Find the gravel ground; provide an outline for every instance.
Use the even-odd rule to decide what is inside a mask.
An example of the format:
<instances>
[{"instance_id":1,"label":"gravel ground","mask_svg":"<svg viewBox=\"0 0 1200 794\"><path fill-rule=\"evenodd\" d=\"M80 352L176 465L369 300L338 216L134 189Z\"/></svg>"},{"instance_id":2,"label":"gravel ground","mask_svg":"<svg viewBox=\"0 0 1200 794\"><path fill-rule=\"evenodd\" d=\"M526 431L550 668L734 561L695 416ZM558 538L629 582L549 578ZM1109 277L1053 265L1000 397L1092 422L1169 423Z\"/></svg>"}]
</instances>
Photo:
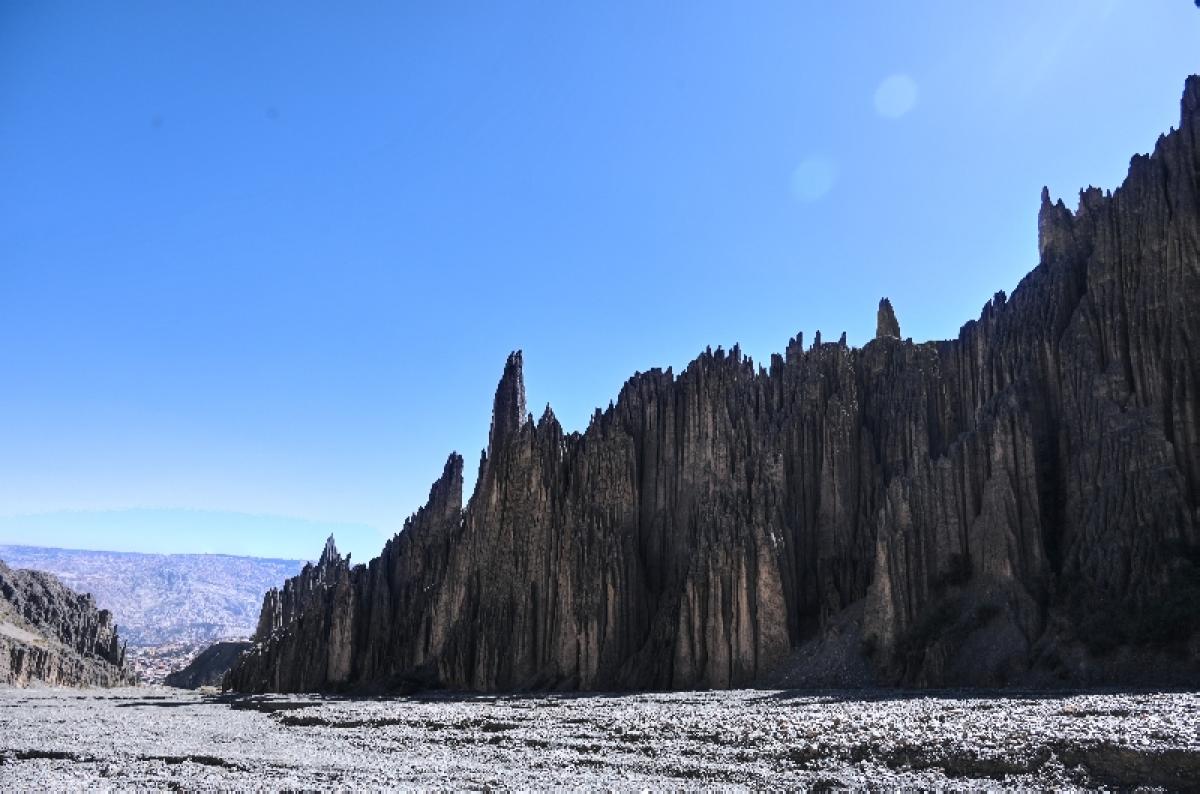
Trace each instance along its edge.
<instances>
[{"instance_id":1,"label":"gravel ground","mask_svg":"<svg viewBox=\"0 0 1200 794\"><path fill-rule=\"evenodd\" d=\"M1200 788L1200 693L1007 694L862 692L840 693L745 691L576 696L562 695L436 697L356 700L303 696L231 697L154 687L112 690L0 689L0 789L70 788L309 788L407 786L427 788L543 788L552 786L621 788L982 787L1128 787Z\"/></svg>"}]
</instances>

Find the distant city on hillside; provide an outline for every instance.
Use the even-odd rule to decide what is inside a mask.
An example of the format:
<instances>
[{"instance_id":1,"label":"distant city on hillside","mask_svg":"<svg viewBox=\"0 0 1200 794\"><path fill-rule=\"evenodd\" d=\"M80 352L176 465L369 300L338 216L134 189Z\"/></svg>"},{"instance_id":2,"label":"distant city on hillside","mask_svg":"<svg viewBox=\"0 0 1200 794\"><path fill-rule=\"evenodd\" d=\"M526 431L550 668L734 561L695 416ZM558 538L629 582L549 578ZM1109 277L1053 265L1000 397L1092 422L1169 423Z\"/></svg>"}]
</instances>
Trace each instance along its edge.
<instances>
[{"instance_id":1,"label":"distant city on hillside","mask_svg":"<svg viewBox=\"0 0 1200 794\"><path fill-rule=\"evenodd\" d=\"M254 632L265 592L299 572L305 561L202 554L157 554L48 548L18 545L0 545L0 558L12 568L46 571L58 577L66 586L78 592L92 594L98 607L112 611L122 640L128 642L129 656L135 670L145 681L156 682L217 639L246 639Z\"/></svg>"}]
</instances>

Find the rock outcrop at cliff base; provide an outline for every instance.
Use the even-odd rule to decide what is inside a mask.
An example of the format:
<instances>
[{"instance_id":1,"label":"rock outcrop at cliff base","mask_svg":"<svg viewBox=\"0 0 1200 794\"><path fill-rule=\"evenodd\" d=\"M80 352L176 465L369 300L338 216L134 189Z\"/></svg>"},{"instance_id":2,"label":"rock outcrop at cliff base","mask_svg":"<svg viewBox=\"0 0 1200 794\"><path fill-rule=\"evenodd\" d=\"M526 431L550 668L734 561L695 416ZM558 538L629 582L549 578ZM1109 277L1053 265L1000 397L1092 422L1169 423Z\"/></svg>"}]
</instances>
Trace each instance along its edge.
<instances>
[{"instance_id":1,"label":"rock outcrop at cliff base","mask_svg":"<svg viewBox=\"0 0 1200 794\"><path fill-rule=\"evenodd\" d=\"M202 687L219 686L239 655L249 647L249 643L238 640L226 640L214 643L203 650L181 669L174 671L166 676L164 682L166 686L184 689L197 689Z\"/></svg>"},{"instance_id":2,"label":"rock outcrop at cliff base","mask_svg":"<svg viewBox=\"0 0 1200 794\"><path fill-rule=\"evenodd\" d=\"M795 339L762 367L733 349L706 351L683 370L636 373L584 432L565 433L549 407L537 421L525 411L521 353L510 356L496 393L492 427L474 493L463 509L463 458L451 455L427 502L370 564L352 566L330 544L320 562L266 597L256 641L227 677L228 686L242 691L363 690L437 686L470 690L698 688L757 684L899 683L918 686L1200 682L1200 165L1200 77L1186 80L1180 129L1160 137L1152 154L1134 156L1125 183L1113 193L1084 189L1074 212L1044 192L1038 222L1041 262L1010 294L1000 292L951 341L904 341L890 301L880 305L877 337L861 348Z\"/></svg>"}]
</instances>

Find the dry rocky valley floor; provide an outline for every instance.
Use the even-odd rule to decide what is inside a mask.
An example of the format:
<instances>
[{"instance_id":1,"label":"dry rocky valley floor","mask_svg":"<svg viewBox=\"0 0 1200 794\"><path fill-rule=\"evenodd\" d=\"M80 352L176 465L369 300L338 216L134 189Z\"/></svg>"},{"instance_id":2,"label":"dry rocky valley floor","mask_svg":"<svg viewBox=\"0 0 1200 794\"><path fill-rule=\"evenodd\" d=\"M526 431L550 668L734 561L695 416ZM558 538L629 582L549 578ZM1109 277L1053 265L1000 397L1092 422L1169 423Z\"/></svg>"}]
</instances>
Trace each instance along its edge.
<instances>
[{"instance_id":1,"label":"dry rocky valley floor","mask_svg":"<svg viewBox=\"0 0 1200 794\"><path fill-rule=\"evenodd\" d=\"M601 695L438 696L376 699L299 696L232 697L215 693L144 687L109 690L0 688L0 787L6 790L104 788L305 788L407 786L430 788L617 787L721 788L956 787L1097 787L1200 788L1200 693L983 694L961 693L730 691Z\"/></svg>"}]
</instances>

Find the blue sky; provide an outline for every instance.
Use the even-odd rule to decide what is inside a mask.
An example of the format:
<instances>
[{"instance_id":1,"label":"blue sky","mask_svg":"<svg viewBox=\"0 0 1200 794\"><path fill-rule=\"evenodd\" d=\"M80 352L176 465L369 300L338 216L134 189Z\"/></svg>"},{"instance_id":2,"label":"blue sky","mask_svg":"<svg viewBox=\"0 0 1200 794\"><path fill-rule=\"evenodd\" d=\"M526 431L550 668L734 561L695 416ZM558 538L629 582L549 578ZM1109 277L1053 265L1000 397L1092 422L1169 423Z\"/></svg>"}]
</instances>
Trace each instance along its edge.
<instances>
[{"instance_id":1,"label":"blue sky","mask_svg":"<svg viewBox=\"0 0 1200 794\"><path fill-rule=\"evenodd\" d=\"M1119 185L1133 153L1146 151L1177 119L1184 75L1200 70L1200 11L1188 0L853 3L63 3L0 3L0 542L315 557L329 531L364 560L421 504L451 449L474 464L486 440L492 392L508 351L523 348L531 411L551 403L567 429L580 429L636 369L684 364L707 345L735 344L762 360L798 331L869 340L878 298L890 295L905 334L920 340L953 336L998 288L1009 290L1036 262L1036 213L1042 185L1074 207L1079 187Z\"/></svg>"}]
</instances>

